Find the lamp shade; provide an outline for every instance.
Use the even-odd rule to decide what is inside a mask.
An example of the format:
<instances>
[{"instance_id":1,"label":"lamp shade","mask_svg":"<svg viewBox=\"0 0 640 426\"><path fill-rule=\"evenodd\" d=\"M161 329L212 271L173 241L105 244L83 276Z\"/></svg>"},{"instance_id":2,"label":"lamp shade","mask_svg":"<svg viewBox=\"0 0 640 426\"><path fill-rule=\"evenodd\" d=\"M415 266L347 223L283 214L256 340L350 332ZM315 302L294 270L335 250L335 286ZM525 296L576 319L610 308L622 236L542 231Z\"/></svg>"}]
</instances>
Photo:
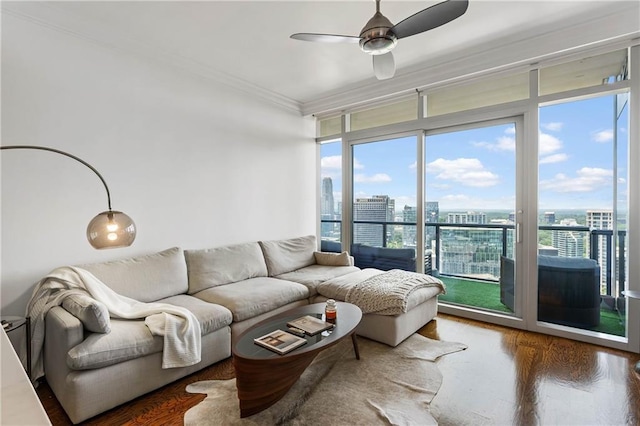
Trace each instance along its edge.
<instances>
[{"instance_id":1,"label":"lamp shade","mask_svg":"<svg viewBox=\"0 0 640 426\"><path fill-rule=\"evenodd\" d=\"M125 247L129 246L134 242L136 235L136 229L135 224L131 218L123 212L110 210L100 213L92 219L87 228L87 239L94 248L99 249Z\"/></svg>"}]
</instances>

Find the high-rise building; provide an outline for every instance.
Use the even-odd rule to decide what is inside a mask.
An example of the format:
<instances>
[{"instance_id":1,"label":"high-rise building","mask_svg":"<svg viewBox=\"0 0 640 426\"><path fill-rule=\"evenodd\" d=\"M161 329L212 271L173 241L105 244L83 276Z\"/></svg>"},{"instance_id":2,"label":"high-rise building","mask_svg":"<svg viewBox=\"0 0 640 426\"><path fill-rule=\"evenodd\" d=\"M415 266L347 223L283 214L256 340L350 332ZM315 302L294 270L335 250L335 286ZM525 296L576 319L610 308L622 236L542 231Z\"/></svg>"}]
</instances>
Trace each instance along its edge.
<instances>
[{"instance_id":1,"label":"high-rise building","mask_svg":"<svg viewBox=\"0 0 640 426\"><path fill-rule=\"evenodd\" d=\"M607 229L605 230L613 229L613 210L587 210L586 215L586 226L595 229Z\"/></svg>"},{"instance_id":2,"label":"high-rise building","mask_svg":"<svg viewBox=\"0 0 640 426\"><path fill-rule=\"evenodd\" d=\"M585 239L586 237L583 232L567 230L568 231L560 230L552 230L552 246L558 249L558 255L562 257L585 257ZM579 225L575 219L562 219L559 225L568 227L579 226Z\"/></svg>"},{"instance_id":3,"label":"high-rise building","mask_svg":"<svg viewBox=\"0 0 640 426\"><path fill-rule=\"evenodd\" d=\"M439 223L439 201L426 201L425 212L425 223ZM429 249L435 250L436 226L426 226L426 232L425 247Z\"/></svg>"},{"instance_id":4,"label":"high-rise building","mask_svg":"<svg viewBox=\"0 0 640 426\"><path fill-rule=\"evenodd\" d=\"M486 214L481 212L473 212L459 213L453 212L455 213L448 213L447 218L447 223L456 223L463 224L467 223L478 224L486 224Z\"/></svg>"},{"instance_id":5,"label":"high-rise building","mask_svg":"<svg viewBox=\"0 0 640 426\"><path fill-rule=\"evenodd\" d=\"M417 227L415 226L405 225L402 227L403 235L403 247L416 247L416 233ZM402 221L409 223L417 223L417 207L405 205L402 213L403 213Z\"/></svg>"},{"instance_id":6,"label":"high-rise building","mask_svg":"<svg viewBox=\"0 0 640 426\"><path fill-rule=\"evenodd\" d=\"M321 215L329 215L333 216L335 213L335 206L334 201L332 180L331 177L325 177L322 179L321 202Z\"/></svg>"},{"instance_id":7,"label":"high-rise building","mask_svg":"<svg viewBox=\"0 0 640 426\"><path fill-rule=\"evenodd\" d=\"M435 223L439 222L439 202L435 201L427 201L425 211L425 221L428 223Z\"/></svg>"},{"instance_id":8,"label":"high-rise building","mask_svg":"<svg viewBox=\"0 0 640 426\"><path fill-rule=\"evenodd\" d=\"M322 179L321 198L321 220L331 220L335 219L335 211L332 180L329 176ZM326 239L340 239L340 229L339 224L328 222L322 222L321 227L321 238Z\"/></svg>"},{"instance_id":9,"label":"high-rise building","mask_svg":"<svg viewBox=\"0 0 640 426\"><path fill-rule=\"evenodd\" d=\"M500 275L500 257L502 253L503 237L501 230L463 227L451 227L441 234L440 249L440 257L437 266L441 273L453 275L468 276L492 280L497 280ZM507 251L512 250L513 244L513 233L507 233Z\"/></svg>"},{"instance_id":10,"label":"high-rise building","mask_svg":"<svg viewBox=\"0 0 640 426\"><path fill-rule=\"evenodd\" d=\"M556 220L555 213L550 211L544 213L544 223L549 224L554 224Z\"/></svg>"},{"instance_id":11,"label":"high-rise building","mask_svg":"<svg viewBox=\"0 0 640 426\"><path fill-rule=\"evenodd\" d=\"M353 210L353 215L354 221L389 222L394 222L395 201L387 195L375 195L368 198L357 198L354 203ZM354 223L354 243L357 243L380 247L386 245L386 241L392 235L393 229L392 225L386 226L382 224L370 224ZM383 234L383 229L387 230L386 235Z\"/></svg>"},{"instance_id":12,"label":"high-rise building","mask_svg":"<svg viewBox=\"0 0 640 426\"><path fill-rule=\"evenodd\" d=\"M613 210L587 210L586 215L586 226L592 229L601 230L613 230ZM607 266L610 261L607 256L607 237L601 234L598 238L598 257L597 261L600 266L600 279L601 289L606 292L607 276Z\"/></svg>"}]
</instances>

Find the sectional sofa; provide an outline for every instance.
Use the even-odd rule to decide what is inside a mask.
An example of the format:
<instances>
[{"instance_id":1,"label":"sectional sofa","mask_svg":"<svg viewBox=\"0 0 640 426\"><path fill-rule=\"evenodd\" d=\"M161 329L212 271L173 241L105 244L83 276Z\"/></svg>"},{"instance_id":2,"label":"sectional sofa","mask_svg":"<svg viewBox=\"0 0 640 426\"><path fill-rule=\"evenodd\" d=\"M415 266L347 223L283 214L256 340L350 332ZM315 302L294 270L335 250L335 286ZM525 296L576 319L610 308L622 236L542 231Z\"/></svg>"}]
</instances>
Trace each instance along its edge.
<instances>
[{"instance_id":1,"label":"sectional sofa","mask_svg":"<svg viewBox=\"0 0 640 426\"><path fill-rule=\"evenodd\" d=\"M143 302L163 302L186 308L194 314L200 323L202 338L201 362L188 367L161 369L163 341L161 337L152 335L142 320L126 320L110 318L106 308L94 299L72 297L48 311L45 322L44 369L46 380L72 421L77 423L229 357L232 345L239 335L253 325L273 315L295 307L332 298L342 300L353 283L383 272L375 269L361 269L353 265L353 258L346 253L319 253L315 235L283 240L252 242L208 249L186 250L177 247L149 255L110 262L80 265L118 293ZM400 315L384 315L366 314L357 330L358 334L395 346L433 318L437 312L437 288L425 288L413 293L409 299L407 312Z\"/></svg>"}]
</instances>

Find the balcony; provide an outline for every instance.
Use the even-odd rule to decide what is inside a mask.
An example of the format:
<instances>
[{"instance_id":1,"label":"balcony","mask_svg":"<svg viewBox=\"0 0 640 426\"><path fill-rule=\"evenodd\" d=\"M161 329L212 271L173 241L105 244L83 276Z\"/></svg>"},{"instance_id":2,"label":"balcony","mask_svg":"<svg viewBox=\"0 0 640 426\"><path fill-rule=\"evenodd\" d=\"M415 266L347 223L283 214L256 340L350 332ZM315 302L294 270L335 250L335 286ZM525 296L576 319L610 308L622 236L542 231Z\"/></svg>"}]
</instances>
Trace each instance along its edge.
<instances>
[{"instance_id":1,"label":"balcony","mask_svg":"<svg viewBox=\"0 0 640 426\"><path fill-rule=\"evenodd\" d=\"M440 303L470 306L483 310L507 314L513 314L511 304L501 300L501 280L505 279L500 259L512 259L514 244L514 224L468 224L426 223L424 270L427 274L437 275L447 286L447 294L439 296ZM594 282L599 289L599 321L597 325L573 325L577 327L615 335L624 336L624 299L621 293L625 288L625 231L618 231L614 249L613 230L593 230L583 226L568 226L540 225L539 230L541 238L551 238L560 249L548 246L539 246L540 257L557 256L558 261L565 262L571 259L559 259L568 253L575 258L594 259L598 272ZM363 268L372 267L385 270L394 269L416 270L415 223L354 221L354 231L356 235L350 253L355 257L355 265ZM340 220L323 220L322 249L326 251L340 251ZM617 265L607 262L615 251ZM613 270L620 271L614 277ZM581 298L579 294L570 297ZM598 303L596 299L596 317Z\"/></svg>"}]
</instances>

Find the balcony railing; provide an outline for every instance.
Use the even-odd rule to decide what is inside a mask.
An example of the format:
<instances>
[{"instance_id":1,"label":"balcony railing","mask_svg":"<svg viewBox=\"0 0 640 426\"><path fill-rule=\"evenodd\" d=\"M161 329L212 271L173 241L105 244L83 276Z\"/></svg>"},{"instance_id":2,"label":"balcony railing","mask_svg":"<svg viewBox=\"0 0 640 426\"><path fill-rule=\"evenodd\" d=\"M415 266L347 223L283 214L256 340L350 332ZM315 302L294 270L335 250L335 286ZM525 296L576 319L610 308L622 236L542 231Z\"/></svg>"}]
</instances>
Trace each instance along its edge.
<instances>
[{"instance_id":1,"label":"balcony railing","mask_svg":"<svg viewBox=\"0 0 640 426\"><path fill-rule=\"evenodd\" d=\"M425 259L425 273L431 273L432 269L436 269L440 275L486 281L498 282L500 273L500 256L513 258L515 224L461 224L426 222ZM601 268L601 294L618 298L625 288L626 252L625 247L626 231L620 229L617 233L617 250L614 246L613 231L591 229L585 226L574 226L540 225L538 230L557 232L556 244L564 247L540 248L541 255L544 250L557 250L557 255L571 257L588 257L597 261ZM416 222L354 221L354 234L352 252L358 265L357 251L363 247L376 247L388 250L399 249L415 249ZM322 219L322 238L341 240L341 220ZM617 265L615 279L612 272L614 266L612 262L614 252ZM402 238L398 238L398 228L402 229ZM324 235L330 229L332 235ZM375 255L385 256L383 252ZM369 263L364 267L372 267Z\"/></svg>"}]
</instances>

